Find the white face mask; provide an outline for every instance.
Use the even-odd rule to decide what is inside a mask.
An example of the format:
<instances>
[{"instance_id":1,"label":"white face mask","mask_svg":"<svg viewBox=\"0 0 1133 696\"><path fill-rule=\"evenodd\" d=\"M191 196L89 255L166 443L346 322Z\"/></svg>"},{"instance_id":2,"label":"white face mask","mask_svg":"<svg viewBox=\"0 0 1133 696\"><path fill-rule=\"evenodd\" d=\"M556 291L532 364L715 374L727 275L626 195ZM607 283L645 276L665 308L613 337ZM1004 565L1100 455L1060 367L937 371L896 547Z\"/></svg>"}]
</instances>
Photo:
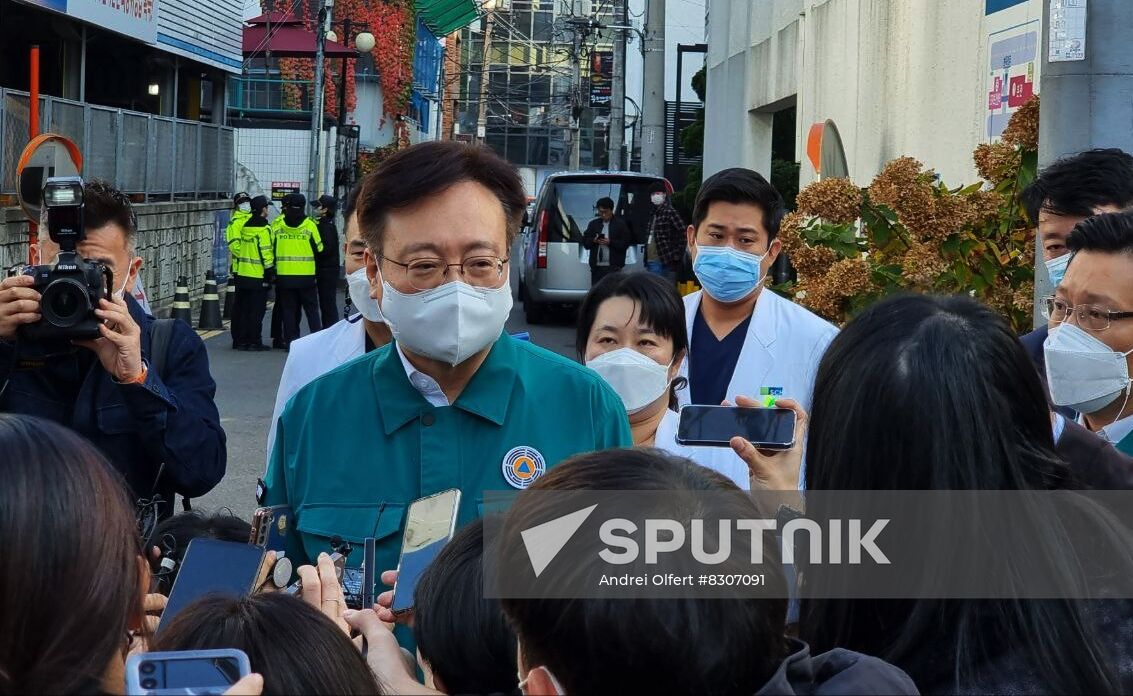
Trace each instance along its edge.
<instances>
[{"instance_id":1,"label":"white face mask","mask_svg":"<svg viewBox=\"0 0 1133 696\"><path fill-rule=\"evenodd\" d=\"M1068 253L1053 259L1045 262L1049 277L1053 286L1057 287L1061 282L1064 276L1069 262L1073 254Z\"/></svg>"},{"instance_id":2,"label":"white face mask","mask_svg":"<svg viewBox=\"0 0 1133 696\"><path fill-rule=\"evenodd\" d=\"M665 200L664 194L656 193L651 196L651 202L655 205L660 206Z\"/></svg>"},{"instance_id":3,"label":"white face mask","mask_svg":"<svg viewBox=\"0 0 1133 696\"><path fill-rule=\"evenodd\" d=\"M500 288L477 288L460 281L446 283L436 288L411 294L403 294L383 280L384 291L381 309L395 339L406 348L417 354L456 366L487 347L499 338L512 309L512 297L510 284L506 277Z\"/></svg>"},{"instance_id":4,"label":"white face mask","mask_svg":"<svg viewBox=\"0 0 1133 696\"><path fill-rule=\"evenodd\" d=\"M631 348L620 348L600 355L586 362L586 366L598 373L612 387L622 400L628 414L632 415L657 401L669 388L669 365L660 364L651 358Z\"/></svg>"},{"instance_id":5,"label":"white face mask","mask_svg":"<svg viewBox=\"0 0 1133 696\"><path fill-rule=\"evenodd\" d=\"M362 315L367 320L374 323L384 323L385 320L378 302L370 296L371 287L366 272L365 266L346 276L349 295L352 304Z\"/></svg>"},{"instance_id":6,"label":"white face mask","mask_svg":"<svg viewBox=\"0 0 1133 696\"><path fill-rule=\"evenodd\" d=\"M238 203L238 209L242 212L251 212L251 203Z\"/></svg>"},{"instance_id":7,"label":"white face mask","mask_svg":"<svg viewBox=\"0 0 1133 696\"><path fill-rule=\"evenodd\" d=\"M1044 345L1047 379L1052 401L1056 405L1069 407L1081 413L1092 414L1112 404L1131 384L1126 358L1133 350L1123 353L1115 351L1098 339L1076 325L1064 323L1051 329Z\"/></svg>"}]
</instances>

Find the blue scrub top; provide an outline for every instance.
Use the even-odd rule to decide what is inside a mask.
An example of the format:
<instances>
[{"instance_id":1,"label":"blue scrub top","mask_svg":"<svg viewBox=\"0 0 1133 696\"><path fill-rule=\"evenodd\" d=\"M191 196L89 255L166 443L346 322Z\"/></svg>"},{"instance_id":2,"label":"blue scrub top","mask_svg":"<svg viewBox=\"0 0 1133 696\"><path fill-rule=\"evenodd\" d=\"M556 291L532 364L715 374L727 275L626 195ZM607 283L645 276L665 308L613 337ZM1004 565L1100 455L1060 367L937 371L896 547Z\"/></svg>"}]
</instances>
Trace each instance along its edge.
<instances>
[{"instance_id":1,"label":"blue scrub top","mask_svg":"<svg viewBox=\"0 0 1133 696\"><path fill-rule=\"evenodd\" d=\"M293 397L280 416L272 458L266 477L263 505L290 504L297 531L286 551L296 568L330 549L330 539L336 535L360 548L365 536L377 538L377 571L396 568L406 507L415 499L454 487L463 491L457 524L464 524L482 514L484 492L526 488L550 467L575 454L633 445L624 405L612 388L593 371L549 351L503 334L495 343L481 367L452 406L434 407L411 385L393 343L343 365L308 384ZM361 563L361 551L348 558L352 567Z\"/></svg>"}]
</instances>

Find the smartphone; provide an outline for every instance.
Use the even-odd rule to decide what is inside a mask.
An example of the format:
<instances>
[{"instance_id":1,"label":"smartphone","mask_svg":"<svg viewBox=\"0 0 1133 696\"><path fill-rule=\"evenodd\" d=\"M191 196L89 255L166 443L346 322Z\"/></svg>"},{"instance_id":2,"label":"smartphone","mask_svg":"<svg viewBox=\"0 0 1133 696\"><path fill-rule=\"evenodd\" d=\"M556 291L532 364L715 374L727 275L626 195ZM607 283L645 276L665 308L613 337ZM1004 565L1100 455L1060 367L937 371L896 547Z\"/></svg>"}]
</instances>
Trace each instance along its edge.
<instances>
[{"instance_id":1,"label":"smartphone","mask_svg":"<svg viewBox=\"0 0 1133 696\"><path fill-rule=\"evenodd\" d=\"M256 508L252 518L252 529L250 543L268 550L273 550L278 553L285 551L287 537L290 532L294 517L290 505L277 505L273 506Z\"/></svg>"},{"instance_id":2,"label":"smartphone","mask_svg":"<svg viewBox=\"0 0 1133 696\"><path fill-rule=\"evenodd\" d=\"M126 693L130 695L146 694L222 694L234 683L251 672L248 656L242 651L235 649L138 653L131 655L126 661Z\"/></svg>"},{"instance_id":3,"label":"smartphone","mask_svg":"<svg viewBox=\"0 0 1133 696\"><path fill-rule=\"evenodd\" d=\"M783 450L793 447L796 418L794 411L782 408L755 408L697 405L686 405L680 409L676 441L681 445L698 446L729 447L731 438L738 436L744 437L757 447L762 449Z\"/></svg>"},{"instance_id":4,"label":"smartphone","mask_svg":"<svg viewBox=\"0 0 1133 696\"><path fill-rule=\"evenodd\" d=\"M374 590L376 583L376 539L368 536L364 541L364 555L362 567L363 573L361 592L361 604L363 609L372 608L375 602Z\"/></svg>"},{"instance_id":5,"label":"smartphone","mask_svg":"<svg viewBox=\"0 0 1133 696\"><path fill-rule=\"evenodd\" d=\"M407 613L412 610L416 585L427 567L453 535L462 492L457 489L450 489L417 500L410 504L405 525L391 610L396 615Z\"/></svg>"},{"instance_id":6,"label":"smartphone","mask_svg":"<svg viewBox=\"0 0 1133 696\"><path fill-rule=\"evenodd\" d=\"M252 592L266 552L260 547L249 544L204 538L196 538L189 543L157 629L159 635L178 613L195 600L208 595L219 595L233 597L244 597Z\"/></svg>"}]
</instances>

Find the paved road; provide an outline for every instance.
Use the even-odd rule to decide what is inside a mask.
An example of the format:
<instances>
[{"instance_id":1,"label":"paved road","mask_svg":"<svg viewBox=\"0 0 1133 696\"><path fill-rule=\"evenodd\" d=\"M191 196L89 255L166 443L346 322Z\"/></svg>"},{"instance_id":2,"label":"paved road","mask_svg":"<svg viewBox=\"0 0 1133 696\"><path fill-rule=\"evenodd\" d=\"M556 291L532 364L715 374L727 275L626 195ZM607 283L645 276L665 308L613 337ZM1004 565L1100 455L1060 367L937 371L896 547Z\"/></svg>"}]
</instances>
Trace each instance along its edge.
<instances>
[{"instance_id":1,"label":"paved road","mask_svg":"<svg viewBox=\"0 0 1133 696\"><path fill-rule=\"evenodd\" d=\"M206 338L212 372L218 386L216 398L223 426L228 436L228 464L225 479L208 495L193 501L194 508L215 510L226 507L248 520L255 507L254 497L257 478L262 475L265 464L266 438L278 383L286 357L283 351L252 353L232 351L228 332ZM566 356L575 357L573 317L565 314L547 325L529 326L524 321L521 304L517 302L506 328L510 332L528 331L535 343Z\"/></svg>"}]
</instances>

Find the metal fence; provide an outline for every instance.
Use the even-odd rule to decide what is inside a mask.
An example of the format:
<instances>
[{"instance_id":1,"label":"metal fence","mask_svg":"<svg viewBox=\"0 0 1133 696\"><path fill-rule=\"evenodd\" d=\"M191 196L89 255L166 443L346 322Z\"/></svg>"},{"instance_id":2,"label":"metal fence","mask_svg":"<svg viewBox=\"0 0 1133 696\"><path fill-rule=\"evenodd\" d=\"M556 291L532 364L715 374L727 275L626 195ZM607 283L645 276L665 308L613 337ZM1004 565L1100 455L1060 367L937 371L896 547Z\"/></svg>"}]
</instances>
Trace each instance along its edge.
<instances>
[{"instance_id":1,"label":"metal fence","mask_svg":"<svg viewBox=\"0 0 1133 696\"><path fill-rule=\"evenodd\" d=\"M164 200L225 197L234 189L235 130L227 127L81 103L54 97L40 96L40 131L63 135L73 140L84 156L84 177L105 179L126 193L143 195L146 200ZM0 90L0 195L16 193L16 167L20 155L28 140L29 94L14 90Z\"/></svg>"}]
</instances>

